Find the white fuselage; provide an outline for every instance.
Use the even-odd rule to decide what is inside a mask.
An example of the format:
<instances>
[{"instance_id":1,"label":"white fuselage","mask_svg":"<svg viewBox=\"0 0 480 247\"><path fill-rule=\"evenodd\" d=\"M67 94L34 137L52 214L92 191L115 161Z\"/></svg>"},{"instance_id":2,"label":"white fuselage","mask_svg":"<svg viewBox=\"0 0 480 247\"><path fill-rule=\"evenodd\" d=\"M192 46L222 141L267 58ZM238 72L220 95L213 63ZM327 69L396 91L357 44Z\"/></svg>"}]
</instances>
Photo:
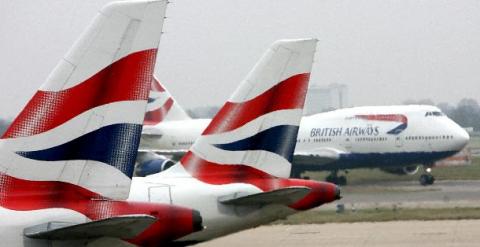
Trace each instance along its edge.
<instances>
[{"instance_id":1,"label":"white fuselage","mask_svg":"<svg viewBox=\"0 0 480 247\"><path fill-rule=\"evenodd\" d=\"M312 165L316 169L349 169L372 165L362 163L376 163L383 166L378 160L389 161L393 167L396 161L401 165L415 164L432 162L461 150L467 143L469 139L468 133L449 118L443 115L437 107L421 105L417 106L382 106L349 108L303 117L301 122L296 145L295 154L328 155L340 156L326 166L319 166L316 160L312 160ZM187 150L194 141L198 138L209 123L211 119L196 119L190 120L164 122L154 126L145 128L142 138L142 148L156 150ZM406 118L406 126L399 126L405 123L399 120L372 120L355 117L363 115L392 115ZM396 129L396 133L387 133ZM356 164L357 160L364 165ZM294 167L299 164L294 163Z\"/></svg>"},{"instance_id":2,"label":"white fuselage","mask_svg":"<svg viewBox=\"0 0 480 247\"><path fill-rule=\"evenodd\" d=\"M199 242L208 240L242 230L250 228L276 220L287 216L296 212L296 211L288 207L280 205L270 205L265 207L253 206L240 206L224 205L218 201L223 196L228 196L236 193L247 194L252 194L262 192L259 188L247 183L236 183L220 185L213 185L202 182L192 177L182 167L179 163L169 169L160 173L145 177L135 177L133 180L129 200L136 201L144 201L165 203L192 208L199 211L203 219L204 230L188 235L178 241L185 242Z\"/></svg>"},{"instance_id":3,"label":"white fuselage","mask_svg":"<svg viewBox=\"0 0 480 247\"><path fill-rule=\"evenodd\" d=\"M298 137L296 151L305 152L321 147L328 147L351 153L395 153L428 152L457 151L463 148L468 140L468 133L449 118L443 115L430 115L426 116L428 112L441 112L434 107L420 106L396 106L394 107L362 107L339 110L303 117ZM393 121L368 120L352 117L358 115L383 115L404 115L408 120L407 128L395 134L387 133L402 123Z\"/></svg>"},{"instance_id":4,"label":"white fuselage","mask_svg":"<svg viewBox=\"0 0 480 247\"><path fill-rule=\"evenodd\" d=\"M30 211L19 211L11 210L1 207L0 208L0 218L2 222L0 225L0 238L2 239L1 246L43 246L47 247L52 246L59 246L60 244L64 246L75 246L76 244L80 245L79 241L54 241L30 239L30 238L24 236L24 229L30 227L48 222L53 222L55 221L60 222L83 223L87 222L88 219L83 215L72 210L55 208Z\"/></svg>"}]
</instances>

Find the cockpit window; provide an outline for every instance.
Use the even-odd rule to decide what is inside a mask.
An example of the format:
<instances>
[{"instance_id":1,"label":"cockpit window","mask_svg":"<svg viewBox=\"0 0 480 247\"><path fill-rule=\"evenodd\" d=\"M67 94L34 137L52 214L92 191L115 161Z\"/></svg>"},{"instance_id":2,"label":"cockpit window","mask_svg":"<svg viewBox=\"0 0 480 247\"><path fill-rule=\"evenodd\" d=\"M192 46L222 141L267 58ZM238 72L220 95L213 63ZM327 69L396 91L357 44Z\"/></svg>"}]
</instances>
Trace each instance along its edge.
<instances>
[{"instance_id":1,"label":"cockpit window","mask_svg":"<svg viewBox=\"0 0 480 247\"><path fill-rule=\"evenodd\" d=\"M439 111L434 111L432 112L426 112L425 117L432 116L436 117L443 116L445 115L441 112Z\"/></svg>"}]
</instances>

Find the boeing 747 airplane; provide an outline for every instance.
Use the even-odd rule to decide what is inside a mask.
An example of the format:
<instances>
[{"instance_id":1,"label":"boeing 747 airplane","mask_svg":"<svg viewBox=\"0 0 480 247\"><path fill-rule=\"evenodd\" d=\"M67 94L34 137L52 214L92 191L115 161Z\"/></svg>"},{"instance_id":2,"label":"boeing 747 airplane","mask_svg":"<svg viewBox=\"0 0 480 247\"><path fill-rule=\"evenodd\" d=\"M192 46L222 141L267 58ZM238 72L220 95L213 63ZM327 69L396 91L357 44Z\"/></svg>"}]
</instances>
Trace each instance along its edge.
<instances>
[{"instance_id":1,"label":"boeing 747 airplane","mask_svg":"<svg viewBox=\"0 0 480 247\"><path fill-rule=\"evenodd\" d=\"M433 184L434 179L430 172L434 162L452 155L463 149L469 141L469 135L465 130L445 115L436 106L420 105L401 105L397 106L377 106L348 108L302 117L293 162L292 177L299 177L305 171L331 171L327 181L346 185L346 177L337 175L339 171L360 168L378 168L390 173L401 174L415 174L422 164L426 173L419 178L422 185ZM157 153L140 155L139 176L161 171L173 164L166 156L170 156L177 159L183 156L194 141L210 123L211 119L191 119L174 99L165 87L155 80L152 85L140 149Z\"/></svg>"}]
</instances>

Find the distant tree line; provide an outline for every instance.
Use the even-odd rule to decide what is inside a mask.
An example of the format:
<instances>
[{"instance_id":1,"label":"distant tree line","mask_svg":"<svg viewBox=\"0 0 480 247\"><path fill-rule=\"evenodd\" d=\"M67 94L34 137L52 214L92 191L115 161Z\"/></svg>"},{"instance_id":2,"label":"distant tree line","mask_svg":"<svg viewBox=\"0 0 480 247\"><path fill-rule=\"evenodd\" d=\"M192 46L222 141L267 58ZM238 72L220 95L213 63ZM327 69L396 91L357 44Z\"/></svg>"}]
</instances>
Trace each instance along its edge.
<instances>
[{"instance_id":1,"label":"distant tree line","mask_svg":"<svg viewBox=\"0 0 480 247\"><path fill-rule=\"evenodd\" d=\"M445 114L456 122L463 127L473 127L475 131L480 131L480 106L478 102L474 99L468 98L463 98L457 105L453 105L448 103L442 103L436 104ZM428 99L416 101L409 100L404 102L404 104L422 104L435 105L433 101Z\"/></svg>"}]
</instances>

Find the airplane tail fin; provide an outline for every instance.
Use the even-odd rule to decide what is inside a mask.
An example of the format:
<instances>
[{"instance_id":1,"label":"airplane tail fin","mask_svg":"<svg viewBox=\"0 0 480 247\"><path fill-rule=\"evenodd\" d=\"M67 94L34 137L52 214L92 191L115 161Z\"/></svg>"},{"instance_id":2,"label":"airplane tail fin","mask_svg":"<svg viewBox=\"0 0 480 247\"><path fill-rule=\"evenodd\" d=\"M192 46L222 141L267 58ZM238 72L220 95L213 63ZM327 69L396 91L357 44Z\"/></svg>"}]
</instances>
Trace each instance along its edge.
<instances>
[{"instance_id":1,"label":"airplane tail fin","mask_svg":"<svg viewBox=\"0 0 480 247\"><path fill-rule=\"evenodd\" d=\"M39 196L72 193L70 196L84 195L123 199L128 196L151 81L167 3L167 0L115 1L102 9L91 24L56 67L44 83L7 130L0 141L0 185L0 194L17 196L27 193Z\"/></svg>"},{"instance_id":2,"label":"airplane tail fin","mask_svg":"<svg viewBox=\"0 0 480 247\"><path fill-rule=\"evenodd\" d=\"M191 119L188 115L184 110L172 96L168 90L162 85L155 76L152 82L149 96L148 101L147 110L145 116L144 125L155 125L161 122L165 121L169 121L186 120Z\"/></svg>"},{"instance_id":3,"label":"airplane tail fin","mask_svg":"<svg viewBox=\"0 0 480 247\"><path fill-rule=\"evenodd\" d=\"M266 176L289 177L292 159L308 86L317 39L302 39L300 40L281 40L274 43L250 72L231 97L220 110L203 133L197 140L180 162L187 171L195 177L208 183L226 183L236 179L240 182L249 177L256 176Z\"/></svg>"}]
</instances>

